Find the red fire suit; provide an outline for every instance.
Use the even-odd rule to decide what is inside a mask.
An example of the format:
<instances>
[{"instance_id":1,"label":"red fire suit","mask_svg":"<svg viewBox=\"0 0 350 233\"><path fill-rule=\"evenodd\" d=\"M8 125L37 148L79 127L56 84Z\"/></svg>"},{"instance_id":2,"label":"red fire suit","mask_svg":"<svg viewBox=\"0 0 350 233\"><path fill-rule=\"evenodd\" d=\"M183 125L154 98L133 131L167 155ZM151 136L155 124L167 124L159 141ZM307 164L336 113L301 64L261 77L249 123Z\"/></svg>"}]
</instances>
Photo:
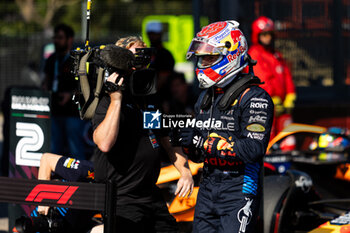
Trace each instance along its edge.
<instances>
[{"instance_id":1,"label":"red fire suit","mask_svg":"<svg viewBox=\"0 0 350 233\"><path fill-rule=\"evenodd\" d=\"M254 60L257 60L257 65L253 67L255 75L259 77L265 84L259 86L263 88L270 94L274 102L275 106L275 114L273 126L271 133L271 140L279 132L285 127L292 122L291 114L286 113L285 109L290 109L294 107L293 103L296 97L295 91L295 87L293 82L291 73L285 61L282 57L280 53L276 51L272 51L257 43L254 43L250 48L248 52ZM256 39L252 41L257 41Z\"/></svg>"}]
</instances>

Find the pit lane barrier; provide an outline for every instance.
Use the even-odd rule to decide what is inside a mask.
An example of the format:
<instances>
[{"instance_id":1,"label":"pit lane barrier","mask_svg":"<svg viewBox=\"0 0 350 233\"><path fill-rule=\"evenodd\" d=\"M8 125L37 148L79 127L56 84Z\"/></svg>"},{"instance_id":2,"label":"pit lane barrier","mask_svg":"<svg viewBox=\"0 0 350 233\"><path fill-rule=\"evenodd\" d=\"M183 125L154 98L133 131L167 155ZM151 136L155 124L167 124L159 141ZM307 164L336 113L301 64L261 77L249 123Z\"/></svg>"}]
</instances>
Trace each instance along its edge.
<instances>
[{"instance_id":1,"label":"pit lane barrier","mask_svg":"<svg viewBox=\"0 0 350 233\"><path fill-rule=\"evenodd\" d=\"M28 205L58 207L65 207L75 209L99 211L103 212L104 224L104 233L110 233L115 232L116 226L116 183L110 180L105 183L107 184L99 183L65 182L59 181L49 181L28 179L0 177L0 202Z\"/></svg>"}]
</instances>

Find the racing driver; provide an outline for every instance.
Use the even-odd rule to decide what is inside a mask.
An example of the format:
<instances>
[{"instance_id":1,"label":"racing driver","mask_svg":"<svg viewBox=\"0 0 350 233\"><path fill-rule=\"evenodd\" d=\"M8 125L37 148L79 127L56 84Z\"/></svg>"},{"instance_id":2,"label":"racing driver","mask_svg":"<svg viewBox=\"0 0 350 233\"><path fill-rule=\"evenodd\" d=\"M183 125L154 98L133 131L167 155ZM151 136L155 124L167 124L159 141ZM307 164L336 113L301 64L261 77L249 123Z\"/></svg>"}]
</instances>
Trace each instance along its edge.
<instances>
[{"instance_id":1,"label":"racing driver","mask_svg":"<svg viewBox=\"0 0 350 233\"><path fill-rule=\"evenodd\" d=\"M253 75L252 67L254 63L247 53L248 49L246 39L242 32L238 29L239 23L235 21L224 21L211 24L203 28L192 41L187 54L187 59L194 58L196 63L196 75L203 90L200 95L195 106L196 117L195 122L195 127L187 127L180 131L180 141L184 150L192 160L199 162L204 160L203 179L200 185L195 211L193 227L193 232L254 232L262 192L260 178L262 167L262 161L268 144L274 109L272 100L267 92L257 85L261 83L258 78ZM242 70L249 65L249 73L243 73Z\"/></svg>"}]
</instances>

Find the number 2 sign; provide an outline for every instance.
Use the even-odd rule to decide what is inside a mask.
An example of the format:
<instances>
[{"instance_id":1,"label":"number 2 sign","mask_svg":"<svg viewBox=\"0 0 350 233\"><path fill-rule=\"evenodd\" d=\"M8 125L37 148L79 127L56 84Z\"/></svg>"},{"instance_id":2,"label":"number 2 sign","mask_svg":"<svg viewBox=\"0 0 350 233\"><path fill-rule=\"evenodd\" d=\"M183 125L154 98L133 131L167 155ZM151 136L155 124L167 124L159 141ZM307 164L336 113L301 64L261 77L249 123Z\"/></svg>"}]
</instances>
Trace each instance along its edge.
<instances>
[{"instance_id":1,"label":"number 2 sign","mask_svg":"<svg viewBox=\"0 0 350 233\"><path fill-rule=\"evenodd\" d=\"M10 124L10 155L14 156L15 165L24 166L32 166L39 167L42 153L50 151L50 100L49 93L39 90L32 90L15 88L11 90L11 101Z\"/></svg>"},{"instance_id":2,"label":"number 2 sign","mask_svg":"<svg viewBox=\"0 0 350 233\"><path fill-rule=\"evenodd\" d=\"M34 123L16 122L16 136L21 137L17 144L15 152L16 156L16 165L36 166L40 166L40 161L42 153L38 152L42 147L44 143L44 136L43 131L39 125ZM39 165L38 163L39 160Z\"/></svg>"}]
</instances>

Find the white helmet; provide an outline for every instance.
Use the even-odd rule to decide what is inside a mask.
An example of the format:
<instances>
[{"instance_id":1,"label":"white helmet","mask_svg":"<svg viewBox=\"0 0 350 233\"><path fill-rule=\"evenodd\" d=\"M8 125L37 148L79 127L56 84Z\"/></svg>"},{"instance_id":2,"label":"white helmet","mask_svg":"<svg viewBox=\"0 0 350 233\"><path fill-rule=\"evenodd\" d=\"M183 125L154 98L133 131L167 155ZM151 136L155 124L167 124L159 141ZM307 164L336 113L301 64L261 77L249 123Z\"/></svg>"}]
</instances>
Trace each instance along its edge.
<instances>
[{"instance_id":1,"label":"white helmet","mask_svg":"<svg viewBox=\"0 0 350 233\"><path fill-rule=\"evenodd\" d=\"M233 20L231 21L225 21L213 23L203 28L196 36L192 41L186 56L188 60L193 57L197 58L196 69L196 74L200 84L200 88L208 88L214 85L222 86L231 81L230 78L234 78L237 73L243 70L248 64L246 57L248 49L247 42L242 32L238 29L239 23Z\"/></svg>"}]
</instances>

